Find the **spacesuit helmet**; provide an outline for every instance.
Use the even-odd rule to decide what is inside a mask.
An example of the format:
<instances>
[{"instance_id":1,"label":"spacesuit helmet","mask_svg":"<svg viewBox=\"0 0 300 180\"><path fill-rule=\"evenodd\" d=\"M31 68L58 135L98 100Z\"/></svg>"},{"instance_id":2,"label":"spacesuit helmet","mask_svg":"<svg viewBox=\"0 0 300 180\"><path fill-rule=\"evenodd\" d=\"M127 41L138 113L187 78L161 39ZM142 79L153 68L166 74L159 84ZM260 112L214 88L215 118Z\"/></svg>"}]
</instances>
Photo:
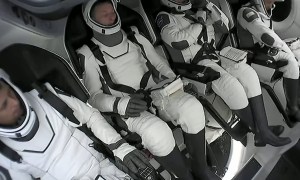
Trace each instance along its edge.
<instances>
[{"instance_id":1,"label":"spacesuit helmet","mask_svg":"<svg viewBox=\"0 0 300 180\"><path fill-rule=\"evenodd\" d=\"M119 15L117 11L117 4L116 0L89 0L83 7L83 16L85 21L90 28L97 32L101 34L108 35L113 34L119 31L120 31L121 25L121 21ZM116 16L114 23L109 25L102 24L98 23L95 19L94 11L96 6L103 3L112 3Z\"/></svg>"},{"instance_id":2,"label":"spacesuit helmet","mask_svg":"<svg viewBox=\"0 0 300 180\"><path fill-rule=\"evenodd\" d=\"M190 0L161 0L162 4L170 8L174 8L176 11L180 12L185 11L191 9L191 5L192 7Z\"/></svg>"},{"instance_id":3,"label":"spacesuit helmet","mask_svg":"<svg viewBox=\"0 0 300 180\"><path fill-rule=\"evenodd\" d=\"M1 69L0 70L0 91L8 93L1 94L1 110L4 116L0 121L0 136L10 138L17 139L30 140L37 131L39 126L39 122L35 113L26 100L26 99L21 90L12 83L9 78L8 74ZM9 106L8 98L5 97L9 97L14 99L14 103L19 101L18 105ZM11 123L4 123L5 120L9 121ZM11 107L17 107L15 108L9 108Z\"/></svg>"},{"instance_id":4,"label":"spacesuit helmet","mask_svg":"<svg viewBox=\"0 0 300 180\"><path fill-rule=\"evenodd\" d=\"M254 5L258 11L268 16L271 16L272 15L270 11L269 13L266 7L265 1L263 0L251 0L252 4L254 4ZM284 0L276 0L273 2L284 2ZM275 7L274 3L273 6Z\"/></svg>"}]
</instances>

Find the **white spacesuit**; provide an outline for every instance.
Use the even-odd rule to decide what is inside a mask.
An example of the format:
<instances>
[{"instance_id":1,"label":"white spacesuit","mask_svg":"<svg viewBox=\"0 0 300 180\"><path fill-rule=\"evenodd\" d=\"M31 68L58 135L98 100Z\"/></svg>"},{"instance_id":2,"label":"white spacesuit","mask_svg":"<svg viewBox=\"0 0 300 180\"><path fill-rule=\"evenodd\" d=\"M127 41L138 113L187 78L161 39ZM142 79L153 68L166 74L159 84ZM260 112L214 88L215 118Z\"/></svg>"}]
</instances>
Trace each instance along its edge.
<instances>
[{"instance_id":1,"label":"white spacesuit","mask_svg":"<svg viewBox=\"0 0 300 180\"><path fill-rule=\"evenodd\" d=\"M154 48L148 40L136 32L134 36L137 41L133 42L129 40L127 34L122 30L120 30L120 19L118 14L115 9L117 5L113 2L91 0L85 7L84 12L84 17L88 25L92 28L94 35L92 39L93 43L97 45L98 53L91 51L92 48L85 45L77 51L81 61L85 69L83 76L84 82L91 95L89 103L103 112L114 112L120 115L122 119L126 124L129 131L135 132L141 136L144 147L148 149L165 168L175 173L177 177L188 180L193 180L192 175L187 168L179 151L175 144L175 140L169 127L162 119L170 121L181 126L187 140L186 143L189 149L193 148L192 156L195 156L193 163L207 180L217 177L207 167L205 157L205 139L204 134L205 118L202 106L197 99L183 91L183 85L180 79L174 80L176 76L161 57L156 52ZM155 106L157 106L158 114L161 118L143 109L143 98L136 98L139 89L151 90L151 97ZM112 8L115 13L109 12L108 14L114 17L113 24L109 25L102 24L95 17L100 19L106 15L105 12L102 17L100 13ZM104 56L102 60L96 57L100 52ZM129 113L127 109L131 109L137 113ZM170 85L165 84L166 81L173 81ZM150 72L150 76L147 77L148 72ZM155 91L156 87L161 87Z\"/></svg>"},{"instance_id":2,"label":"white spacesuit","mask_svg":"<svg viewBox=\"0 0 300 180\"><path fill-rule=\"evenodd\" d=\"M159 13L156 19L157 26L159 27L163 41L173 48L181 51L185 62L210 67L216 71L220 72L221 77L212 82L212 88L241 119L244 122L249 126L254 133L257 141L264 141L276 146L287 144L290 140L276 137L267 127L267 119L264 107L261 93L261 89L258 77L254 69L244 62L234 63L229 63L221 58L221 66L218 64L219 58L214 47L215 38L215 34L214 30L228 31L228 19L220 9L211 3L203 0L195 13L186 10L191 10L191 5L190 1L184 1L185 5L179 0L161 0L162 4L170 8ZM262 143L255 143L258 146ZM260 133L266 133L264 135Z\"/></svg>"},{"instance_id":3,"label":"white spacesuit","mask_svg":"<svg viewBox=\"0 0 300 180\"><path fill-rule=\"evenodd\" d=\"M0 165L11 171L11 176L16 179L25 179L30 176L47 180L76 179L105 179L109 180L128 179L132 179L121 171L102 154L91 147L92 141L89 137L75 127L76 125L69 121L44 100L39 97L38 93L35 89L27 93L23 93L13 84L9 80L8 75L1 70L0 77L2 83L1 88L4 90L3 83L12 89L8 91L12 97L17 97L24 111L22 116L19 118L17 125L0 125L0 139L3 143L21 156L20 162L13 162L0 151ZM110 144L121 139L117 132L111 127L96 109L92 108L76 98L62 94L58 94L49 84L45 84L47 88L62 100L74 111L74 115L81 124L87 124L98 138L103 140Z\"/></svg>"},{"instance_id":4,"label":"white spacesuit","mask_svg":"<svg viewBox=\"0 0 300 180\"><path fill-rule=\"evenodd\" d=\"M283 81L287 102L287 112L292 121L300 121L300 112L298 108L297 102L299 70L298 63L296 59L294 54L285 42L274 32L271 18L272 14L272 9L275 8L274 0L268 9L266 8L264 0L253 0L243 6L239 9L237 17L238 23L238 34L240 42L240 47L244 49L254 50L255 52L259 52L264 53L274 58L275 61L282 60L287 60L288 64L284 66L279 69L283 74ZM298 55L297 51L298 51L295 43L291 43L291 47Z\"/></svg>"}]
</instances>

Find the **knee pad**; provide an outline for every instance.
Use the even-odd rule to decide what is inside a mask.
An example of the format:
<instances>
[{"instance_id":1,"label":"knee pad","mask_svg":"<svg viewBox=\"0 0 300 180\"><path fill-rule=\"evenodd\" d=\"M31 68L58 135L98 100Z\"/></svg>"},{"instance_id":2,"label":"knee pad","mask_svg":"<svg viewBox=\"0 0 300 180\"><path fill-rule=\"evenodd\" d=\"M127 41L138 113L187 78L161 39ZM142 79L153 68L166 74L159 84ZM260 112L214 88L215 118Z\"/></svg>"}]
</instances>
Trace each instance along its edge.
<instances>
[{"instance_id":1,"label":"knee pad","mask_svg":"<svg viewBox=\"0 0 300 180\"><path fill-rule=\"evenodd\" d=\"M222 74L222 75L219 79L214 81L212 84L212 88L216 94L220 96L229 107L231 109L240 109L245 108L248 104L247 96L245 92L244 88L240 82L236 78L232 76L228 73L224 74Z\"/></svg>"},{"instance_id":2,"label":"knee pad","mask_svg":"<svg viewBox=\"0 0 300 180\"><path fill-rule=\"evenodd\" d=\"M281 60L287 60L288 62L288 64L287 65L280 68L279 69L282 73L283 71L283 77L293 79L298 79L299 77L299 70L298 63L294 55L290 49L288 49L288 52L283 51L279 51L275 57L274 55L274 58L276 61Z\"/></svg>"},{"instance_id":3,"label":"knee pad","mask_svg":"<svg viewBox=\"0 0 300 180\"><path fill-rule=\"evenodd\" d=\"M238 79L243 86L246 93L248 99L249 98L254 97L259 95L262 93L261 90L260 82L257 74L255 70L251 67L247 65L248 67L241 72L243 73Z\"/></svg>"},{"instance_id":4,"label":"knee pad","mask_svg":"<svg viewBox=\"0 0 300 180\"><path fill-rule=\"evenodd\" d=\"M293 79L298 79L299 77L299 68L298 63L295 58L288 60L288 64L285 66L280 68L279 70L283 72L283 77Z\"/></svg>"},{"instance_id":5,"label":"knee pad","mask_svg":"<svg viewBox=\"0 0 300 180\"><path fill-rule=\"evenodd\" d=\"M194 97L188 94L186 94L184 98L180 100L185 102L179 102L180 106L177 110L178 114L178 122L181 126L183 131L190 134L195 134L202 130L205 126L205 116L203 108L201 103Z\"/></svg>"},{"instance_id":6,"label":"knee pad","mask_svg":"<svg viewBox=\"0 0 300 180\"><path fill-rule=\"evenodd\" d=\"M152 124L145 128L141 135L142 137L143 144L153 155L158 156L165 156L169 154L173 149L175 146L175 140L172 133L171 129L169 127L164 121L160 120L161 121L156 121Z\"/></svg>"}]
</instances>

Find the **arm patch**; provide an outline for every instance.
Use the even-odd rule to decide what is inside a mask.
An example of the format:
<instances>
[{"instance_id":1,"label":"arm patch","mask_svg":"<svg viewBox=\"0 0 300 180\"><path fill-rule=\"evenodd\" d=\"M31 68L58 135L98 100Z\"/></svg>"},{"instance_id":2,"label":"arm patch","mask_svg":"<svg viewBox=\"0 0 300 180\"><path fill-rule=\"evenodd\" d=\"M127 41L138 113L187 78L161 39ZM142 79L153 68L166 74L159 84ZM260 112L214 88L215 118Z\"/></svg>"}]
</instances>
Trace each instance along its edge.
<instances>
[{"instance_id":1,"label":"arm patch","mask_svg":"<svg viewBox=\"0 0 300 180\"><path fill-rule=\"evenodd\" d=\"M159 14L156 19L156 24L161 31L165 26L169 24L170 22L169 16L166 14Z\"/></svg>"},{"instance_id":2,"label":"arm patch","mask_svg":"<svg viewBox=\"0 0 300 180\"><path fill-rule=\"evenodd\" d=\"M272 47L275 41L275 39L273 37L266 33L265 33L263 34L262 34L261 38L262 42L266 44L267 45Z\"/></svg>"},{"instance_id":3,"label":"arm patch","mask_svg":"<svg viewBox=\"0 0 300 180\"><path fill-rule=\"evenodd\" d=\"M178 50L182 50L188 48L189 46L188 42L186 41L188 40L183 40L179 42L172 42L171 45L172 47Z\"/></svg>"},{"instance_id":4,"label":"arm patch","mask_svg":"<svg viewBox=\"0 0 300 180\"><path fill-rule=\"evenodd\" d=\"M252 22L254 20L259 18L259 17L255 11L249 8L245 8L243 12L243 18L248 22Z\"/></svg>"}]
</instances>

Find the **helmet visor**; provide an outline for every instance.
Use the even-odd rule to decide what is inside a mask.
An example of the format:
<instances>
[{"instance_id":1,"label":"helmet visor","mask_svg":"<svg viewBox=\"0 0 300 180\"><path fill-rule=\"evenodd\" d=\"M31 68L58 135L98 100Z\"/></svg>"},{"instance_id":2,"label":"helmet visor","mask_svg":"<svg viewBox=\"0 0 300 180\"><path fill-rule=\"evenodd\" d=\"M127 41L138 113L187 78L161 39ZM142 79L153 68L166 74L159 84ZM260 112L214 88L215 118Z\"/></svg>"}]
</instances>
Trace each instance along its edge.
<instances>
[{"instance_id":1,"label":"helmet visor","mask_svg":"<svg viewBox=\"0 0 300 180\"><path fill-rule=\"evenodd\" d=\"M118 32L120 29L121 24L120 22L120 18L118 14L116 9L116 5L115 1L106 0L102 1L100 1L94 0L96 1L92 1L87 4L84 10L84 14L86 14L86 19L85 19L88 25L95 31L102 34L112 34Z\"/></svg>"},{"instance_id":2,"label":"helmet visor","mask_svg":"<svg viewBox=\"0 0 300 180\"><path fill-rule=\"evenodd\" d=\"M31 109L27 103L23 94L17 87L8 80L4 78L0 78L0 84L2 89L1 106L2 106L4 102L4 106L7 108L3 109L2 113L5 113L6 117L2 119L2 121L0 127L0 136L2 136L12 138L18 138L26 136L32 129L33 126L36 119L37 118L32 118L31 114L32 110ZM11 98L9 101L7 97Z\"/></svg>"}]
</instances>

